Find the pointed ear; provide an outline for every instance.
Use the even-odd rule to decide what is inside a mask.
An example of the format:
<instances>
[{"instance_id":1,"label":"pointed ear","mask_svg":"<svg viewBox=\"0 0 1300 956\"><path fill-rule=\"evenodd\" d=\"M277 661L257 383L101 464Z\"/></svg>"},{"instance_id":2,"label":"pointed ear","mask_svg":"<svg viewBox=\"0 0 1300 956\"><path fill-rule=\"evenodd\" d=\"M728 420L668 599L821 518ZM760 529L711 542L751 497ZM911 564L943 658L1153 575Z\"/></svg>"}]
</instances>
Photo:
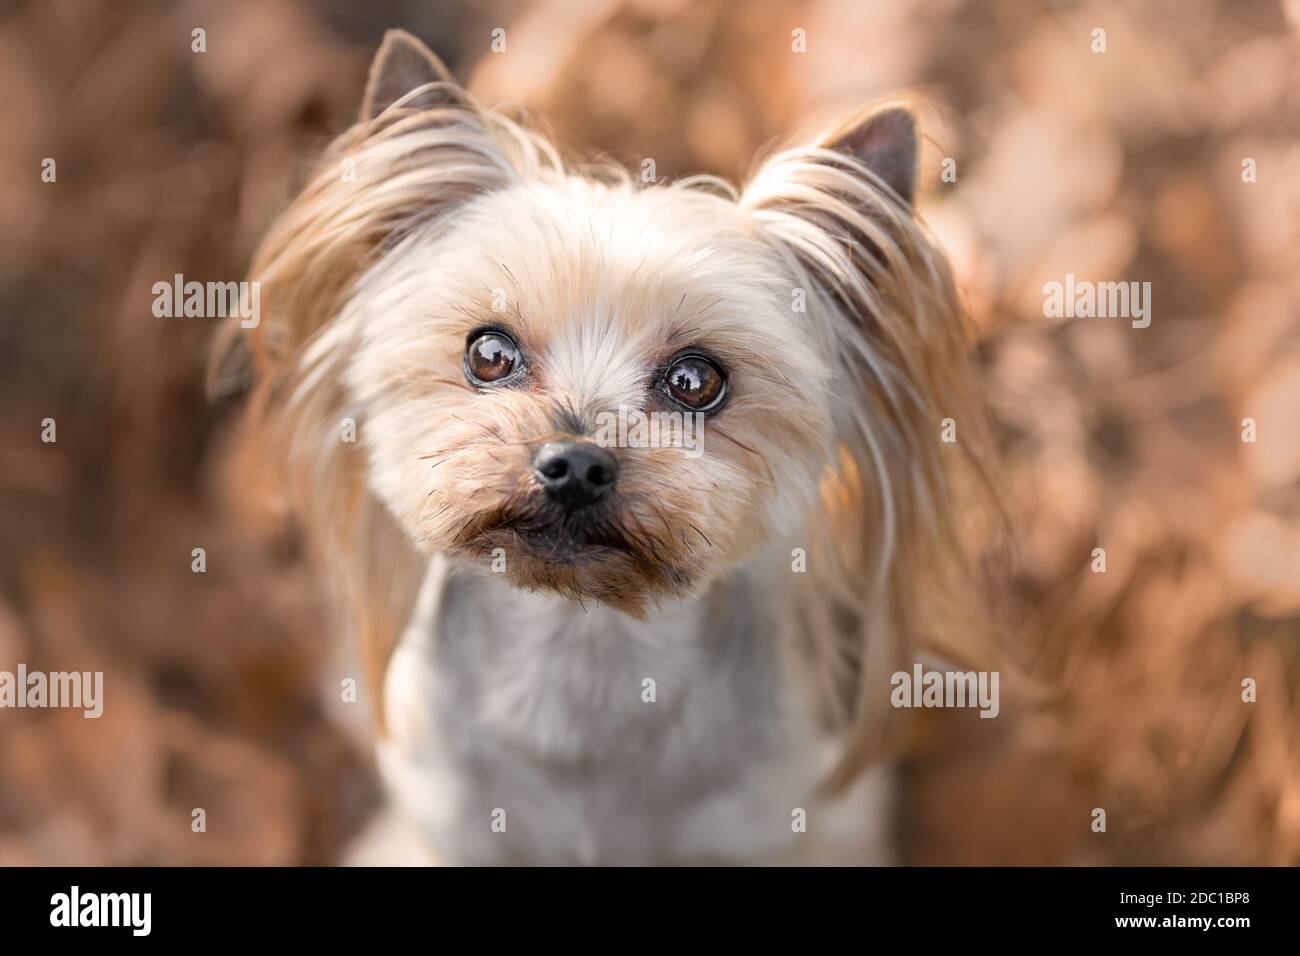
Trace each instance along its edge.
<instances>
[{"instance_id":1,"label":"pointed ear","mask_svg":"<svg viewBox=\"0 0 1300 956\"><path fill-rule=\"evenodd\" d=\"M419 87L432 83L455 84L454 79L444 64L418 39L406 31L395 29L387 31L371 66L361 112L363 122L374 118L406 94ZM450 91L430 90L405 104L418 109L427 109L444 103L459 102Z\"/></svg>"},{"instance_id":2,"label":"pointed ear","mask_svg":"<svg viewBox=\"0 0 1300 956\"><path fill-rule=\"evenodd\" d=\"M850 117L827 133L817 145L851 155L875 173L910 207L914 199L917 171L918 147L914 116L908 109L894 106L874 109Z\"/></svg>"}]
</instances>

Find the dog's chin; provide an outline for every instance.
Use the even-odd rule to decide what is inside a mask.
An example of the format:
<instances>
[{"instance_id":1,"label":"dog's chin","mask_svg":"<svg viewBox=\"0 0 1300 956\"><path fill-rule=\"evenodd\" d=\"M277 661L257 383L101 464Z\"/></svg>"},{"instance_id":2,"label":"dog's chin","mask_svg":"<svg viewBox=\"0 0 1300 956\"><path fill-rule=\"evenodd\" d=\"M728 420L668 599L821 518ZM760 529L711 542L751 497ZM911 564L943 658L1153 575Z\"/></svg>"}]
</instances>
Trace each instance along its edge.
<instances>
[{"instance_id":1,"label":"dog's chin","mask_svg":"<svg viewBox=\"0 0 1300 956\"><path fill-rule=\"evenodd\" d=\"M600 603L642 618L659 600L685 596L692 591L694 574L674 562L656 542L631 535L617 524L604 520L497 514L471 523L448 549L449 555L486 563L516 587L557 596L582 603ZM499 556L504 559L499 565L491 561Z\"/></svg>"}]
</instances>

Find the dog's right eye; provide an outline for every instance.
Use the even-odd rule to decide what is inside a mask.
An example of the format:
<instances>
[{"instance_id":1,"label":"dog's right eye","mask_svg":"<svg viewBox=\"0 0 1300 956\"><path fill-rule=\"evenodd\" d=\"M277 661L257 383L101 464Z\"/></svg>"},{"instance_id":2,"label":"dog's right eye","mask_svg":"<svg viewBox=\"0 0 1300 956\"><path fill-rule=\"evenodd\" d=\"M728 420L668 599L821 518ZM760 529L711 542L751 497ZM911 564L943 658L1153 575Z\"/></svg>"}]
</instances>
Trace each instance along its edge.
<instances>
[{"instance_id":1,"label":"dog's right eye","mask_svg":"<svg viewBox=\"0 0 1300 956\"><path fill-rule=\"evenodd\" d=\"M486 331L472 338L466 352L464 365L467 377L473 384L492 384L501 382L513 375L522 367L522 355L516 344L506 334L496 331Z\"/></svg>"}]
</instances>

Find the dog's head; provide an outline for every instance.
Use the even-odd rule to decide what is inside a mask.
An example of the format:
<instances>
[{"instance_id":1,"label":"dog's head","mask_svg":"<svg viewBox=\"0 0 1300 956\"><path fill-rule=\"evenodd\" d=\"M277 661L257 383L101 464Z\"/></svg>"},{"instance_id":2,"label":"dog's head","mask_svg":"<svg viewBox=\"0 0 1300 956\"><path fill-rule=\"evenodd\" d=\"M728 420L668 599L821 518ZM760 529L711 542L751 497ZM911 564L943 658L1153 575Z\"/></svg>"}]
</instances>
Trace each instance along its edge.
<instances>
[{"instance_id":1,"label":"dog's head","mask_svg":"<svg viewBox=\"0 0 1300 956\"><path fill-rule=\"evenodd\" d=\"M372 488L420 546L494 567L518 585L638 611L658 596L694 593L777 529L798 528L832 450L833 345L808 319L806 297L758 219L731 195L704 185L647 185L609 169L569 172L536 139L468 107L462 92L439 82L439 69L413 41L393 40L377 62L366 110L378 128L356 159L359 167L409 139L426 141L428 172L495 179L402 231L360 279L337 321L348 341L337 371L359 413ZM409 97L392 109L378 90Z\"/></svg>"},{"instance_id":2,"label":"dog's head","mask_svg":"<svg viewBox=\"0 0 1300 956\"><path fill-rule=\"evenodd\" d=\"M948 268L911 214L918 147L911 113L896 106L852 116L812 143L767 157L742 191L709 177L651 184L607 167L569 169L543 137L475 104L417 40L395 31L375 59L360 122L331 145L306 188L269 234L254 265L266 316L254 343L298 457L317 467L299 469L322 486L349 468L418 548L493 567L518 585L641 612L659 597L695 594L774 534L807 528L809 551L826 545L844 574L837 601L883 601L886 580L923 524L943 524L942 421L974 410L965 389L961 312ZM332 510L353 515L355 499Z\"/></svg>"}]
</instances>

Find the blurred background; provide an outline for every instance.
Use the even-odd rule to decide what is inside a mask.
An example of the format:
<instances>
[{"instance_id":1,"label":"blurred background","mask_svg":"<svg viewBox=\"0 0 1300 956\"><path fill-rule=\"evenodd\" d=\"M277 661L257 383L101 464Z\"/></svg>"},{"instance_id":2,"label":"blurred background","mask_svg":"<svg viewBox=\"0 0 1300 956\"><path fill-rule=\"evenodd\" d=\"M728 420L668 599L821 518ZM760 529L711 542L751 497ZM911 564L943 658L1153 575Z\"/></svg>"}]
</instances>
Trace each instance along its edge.
<instances>
[{"instance_id":1,"label":"blurred background","mask_svg":"<svg viewBox=\"0 0 1300 956\"><path fill-rule=\"evenodd\" d=\"M930 711L918 722L906 762L905 859L917 863L1300 863L1300 73L1300 3L1295 0L1154 0L1136 3L1005 0L540 0L536 2L47 0L0 4L0 585L0 669L104 670L107 707L98 721L67 710L0 710L0 864L337 863L382 803L356 708L339 703L339 681L354 672L336 645L296 528L236 450L239 398L208 404L202 384L211 320L154 318L151 285L178 273L197 281L241 279L253 247L321 146L355 117L369 60L385 28L402 26L427 42L481 99L534 109L562 144L638 164L651 156L661 177L701 171L742 178L757 150L885 94L915 92L926 134L921 209L955 264L975 321L1019 551L1002 604L1017 664L1060 696L1036 713L1008 711L991 723ZM1152 283L1152 322L1044 319L1042 285L1065 277ZM207 810L208 833L191 833L192 808ZM1091 832L1092 807L1107 809L1107 833ZM191 572L193 548L207 549L207 573ZM57 421L57 444L40 441L44 418ZM1257 681L1257 703L1241 702L1244 677ZM56 159L57 182L41 181L43 159ZM1242 419L1256 421L1257 442L1242 442ZM506 51L491 52L493 29L506 29ZM1092 572L1094 548L1106 549L1106 572ZM195 27L206 31L206 53L191 51ZM804 30L806 53L792 51L793 30Z\"/></svg>"}]
</instances>

